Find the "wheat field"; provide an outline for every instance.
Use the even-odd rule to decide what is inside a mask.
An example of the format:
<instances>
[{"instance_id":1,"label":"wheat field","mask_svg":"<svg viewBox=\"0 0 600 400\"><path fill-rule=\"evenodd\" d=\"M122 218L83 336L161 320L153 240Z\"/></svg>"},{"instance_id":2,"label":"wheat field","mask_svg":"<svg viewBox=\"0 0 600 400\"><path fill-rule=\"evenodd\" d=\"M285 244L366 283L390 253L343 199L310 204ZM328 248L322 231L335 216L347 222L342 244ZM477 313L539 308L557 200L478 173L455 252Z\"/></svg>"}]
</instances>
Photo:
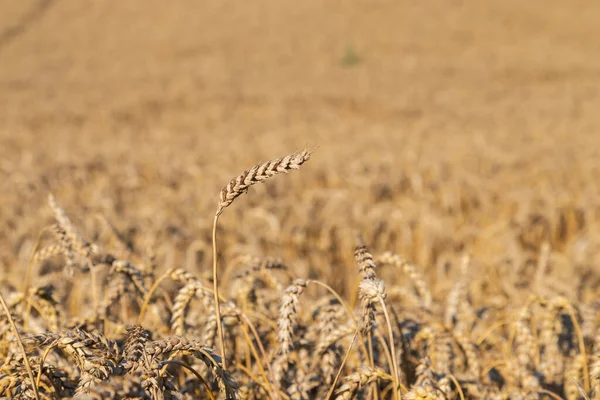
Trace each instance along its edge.
<instances>
[{"instance_id":1,"label":"wheat field","mask_svg":"<svg viewBox=\"0 0 600 400\"><path fill-rule=\"evenodd\" d=\"M0 0L0 367L0 397L24 399L528 399L600 399L600 40L600 3L592 1L439 0L338 2L330 0L233 2L229 0L92 2L69 0Z\"/></svg>"}]
</instances>

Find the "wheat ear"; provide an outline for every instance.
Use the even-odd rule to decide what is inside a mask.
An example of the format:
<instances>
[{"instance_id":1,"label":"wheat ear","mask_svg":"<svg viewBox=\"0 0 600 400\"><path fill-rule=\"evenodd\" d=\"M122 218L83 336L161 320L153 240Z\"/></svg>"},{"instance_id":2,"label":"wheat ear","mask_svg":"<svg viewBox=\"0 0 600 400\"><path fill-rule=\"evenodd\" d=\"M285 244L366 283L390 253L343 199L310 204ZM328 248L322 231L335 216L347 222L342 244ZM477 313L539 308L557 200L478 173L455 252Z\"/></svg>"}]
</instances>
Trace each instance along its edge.
<instances>
[{"instance_id":1,"label":"wheat ear","mask_svg":"<svg viewBox=\"0 0 600 400\"><path fill-rule=\"evenodd\" d=\"M258 164L234 178L221 190L219 201L214 219L212 235L213 253L213 286L215 309L219 342L223 368L227 369L223 330L221 322L218 287L217 256L217 251L216 230L219 217L226 207L232 204L235 199L248 190L250 186L263 181L280 173L286 173L292 170L299 169L304 163L310 159L311 153L308 149L303 150L289 155L285 157Z\"/></svg>"},{"instance_id":2,"label":"wheat ear","mask_svg":"<svg viewBox=\"0 0 600 400\"><path fill-rule=\"evenodd\" d=\"M359 370L344 378L344 384L334 393L337 395L336 400L343 400L355 398L359 390L363 387L379 379L394 381L393 377L385 373L382 369L363 366L359 368Z\"/></svg>"},{"instance_id":3,"label":"wheat ear","mask_svg":"<svg viewBox=\"0 0 600 400\"><path fill-rule=\"evenodd\" d=\"M291 154L283 158L279 158L266 162L258 164L233 179L221 190L217 213L219 215L223 212L224 208L228 207L236 198L247 191L249 187L255 184L266 180L271 177L281 173L286 173L292 170L300 168L304 163L310 159L311 152L305 149L303 151Z\"/></svg>"}]
</instances>

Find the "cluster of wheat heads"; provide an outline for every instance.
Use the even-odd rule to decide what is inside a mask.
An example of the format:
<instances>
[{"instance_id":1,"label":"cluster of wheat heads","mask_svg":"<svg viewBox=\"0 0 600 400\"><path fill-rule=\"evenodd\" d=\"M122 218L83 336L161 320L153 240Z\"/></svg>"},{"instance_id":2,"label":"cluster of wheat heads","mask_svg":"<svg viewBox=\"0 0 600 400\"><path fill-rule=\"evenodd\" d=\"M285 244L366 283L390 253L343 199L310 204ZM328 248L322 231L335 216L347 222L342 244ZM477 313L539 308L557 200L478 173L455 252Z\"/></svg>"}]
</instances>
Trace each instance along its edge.
<instances>
[{"instance_id":1,"label":"cluster of wheat heads","mask_svg":"<svg viewBox=\"0 0 600 400\"><path fill-rule=\"evenodd\" d=\"M357 281L356 292L343 297L329 285L313 276L297 276L281 258L242 255L234 261L230 295L219 295L217 233L218 218L231 203L254 184L299 167L310 158L309 150L257 165L232 180L221 192L213 225L213 281L180 268L160 270L152 254L142 257L133 253L116 230L107 225L110 246L85 237L51 195L49 201L56 222L42 232L20 288L12 288L10 297L1 297L4 315L0 322L0 396L30 399L82 398L225 399L467 399L589 399L600 397L600 302L575 303L551 290L542 291L518 307L509 308L491 296L476 306L474 299L482 288L474 282L476 264L465 253L460 264L460 274L443 296L437 295L422 268L394 252L372 253L359 235L354 252ZM53 259L57 267L50 284L35 285L32 271ZM543 271L547 269L549 246L540 246L535 286L544 287ZM385 277L391 274L400 278L386 286ZM90 291L72 290L84 284Z\"/></svg>"}]
</instances>

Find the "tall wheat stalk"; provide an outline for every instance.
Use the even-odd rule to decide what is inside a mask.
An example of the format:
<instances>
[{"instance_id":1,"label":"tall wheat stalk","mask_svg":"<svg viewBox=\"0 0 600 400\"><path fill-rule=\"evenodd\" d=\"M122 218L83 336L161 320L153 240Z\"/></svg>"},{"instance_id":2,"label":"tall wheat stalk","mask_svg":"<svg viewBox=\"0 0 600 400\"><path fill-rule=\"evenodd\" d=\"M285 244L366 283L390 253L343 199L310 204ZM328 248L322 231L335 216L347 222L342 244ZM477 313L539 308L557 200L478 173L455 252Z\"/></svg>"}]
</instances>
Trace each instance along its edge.
<instances>
[{"instance_id":1,"label":"tall wheat stalk","mask_svg":"<svg viewBox=\"0 0 600 400\"><path fill-rule=\"evenodd\" d=\"M309 150L305 149L301 151L291 154L285 157L258 164L234 178L221 190L220 197L213 223L212 236L213 264L213 288L215 307L215 314L217 322L217 327L219 339L219 345L222 358L223 369L227 368L224 344L224 336L221 321L218 287L217 248L217 237L216 233L218 220L225 208L232 204L234 200L242 194L247 192L250 187L255 184L266 180L280 173L286 173L292 170L299 169L304 163L310 159L311 153Z\"/></svg>"}]
</instances>

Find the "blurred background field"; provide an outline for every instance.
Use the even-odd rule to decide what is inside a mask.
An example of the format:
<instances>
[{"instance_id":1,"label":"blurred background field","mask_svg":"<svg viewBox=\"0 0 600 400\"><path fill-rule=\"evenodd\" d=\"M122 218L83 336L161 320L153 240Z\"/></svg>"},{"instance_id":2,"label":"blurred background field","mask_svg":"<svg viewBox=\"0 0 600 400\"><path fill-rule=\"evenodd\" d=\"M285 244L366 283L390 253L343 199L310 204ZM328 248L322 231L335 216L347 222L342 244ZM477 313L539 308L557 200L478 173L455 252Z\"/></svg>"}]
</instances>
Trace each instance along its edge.
<instances>
[{"instance_id":1,"label":"blurred background field","mask_svg":"<svg viewBox=\"0 0 600 400\"><path fill-rule=\"evenodd\" d=\"M252 165L307 147L316 149L311 160L302 170L253 188L222 215L220 223L220 255L227 266L241 254L282 257L294 277L319 278L352 299L359 279L353 255L356 232L360 232L373 252L393 251L415 262L425 272L435 300L442 305L460 273L458 260L465 254L472 255L471 303L509 309L522 306L531 294L562 296L575 304L588 305L598 299L600 242L600 1L521 1L507 0L345 1L156 1L0 0L0 288L17 292L39 231L53 221L46 197L51 191L87 239L111 248L103 221L105 217L124 238L135 262L154 254L159 270L182 267L203 277L210 270L210 231L219 191L231 178ZM52 267L39 267L30 278L37 285L56 280ZM383 267L380 273L390 287L405 280ZM79 314L78 304L70 304L66 317ZM226 296L230 282L223 282Z\"/></svg>"}]
</instances>

